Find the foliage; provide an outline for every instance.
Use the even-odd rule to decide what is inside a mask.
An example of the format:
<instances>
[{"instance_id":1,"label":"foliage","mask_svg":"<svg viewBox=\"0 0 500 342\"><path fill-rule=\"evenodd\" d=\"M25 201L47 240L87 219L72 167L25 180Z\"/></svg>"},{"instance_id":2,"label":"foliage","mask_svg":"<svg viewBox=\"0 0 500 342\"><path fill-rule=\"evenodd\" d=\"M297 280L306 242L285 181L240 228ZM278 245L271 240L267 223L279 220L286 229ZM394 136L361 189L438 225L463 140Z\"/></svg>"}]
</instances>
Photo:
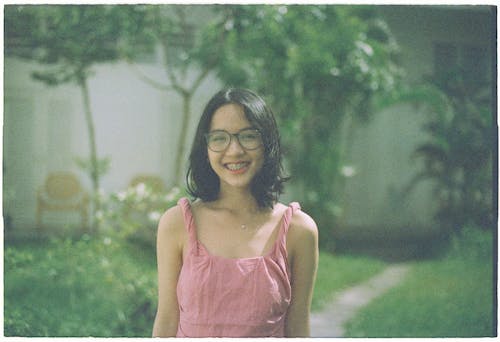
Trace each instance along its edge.
<instances>
[{"instance_id":1,"label":"foliage","mask_svg":"<svg viewBox=\"0 0 500 342\"><path fill-rule=\"evenodd\" d=\"M450 247L448 251L447 257L451 259L462 259L469 260L488 261L493 255L494 248L496 245L492 230L478 231L477 227L465 226L459 233L452 236Z\"/></svg>"},{"instance_id":2,"label":"foliage","mask_svg":"<svg viewBox=\"0 0 500 342\"><path fill-rule=\"evenodd\" d=\"M487 84L476 84L466 81L462 73L457 71L449 74L440 75L431 79L428 84L420 87L418 91L413 91L413 96L403 95L400 99L410 100L418 105L425 106L429 118L423 128L427 135L427 140L416 148L413 158L422 161L419 171L409 184L408 191L422 180L433 179L435 186L435 196L438 202L437 218L446 231L459 231L465 226L470 225L484 229L494 226L495 218L492 189L493 181L493 167L494 129L490 92Z\"/></svg>"},{"instance_id":3,"label":"foliage","mask_svg":"<svg viewBox=\"0 0 500 342\"><path fill-rule=\"evenodd\" d=\"M476 228L469 228L464 239L458 240L456 246L460 246L460 251L452 250L448 256L440 260L420 262L413 265L411 273L401 285L379 298L362 310L358 316L348 323L346 337L483 337L495 335L494 315L495 311L493 294L494 288L493 267L491 247L494 242L490 231L481 231Z\"/></svg>"},{"instance_id":4,"label":"foliage","mask_svg":"<svg viewBox=\"0 0 500 342\"><path fill-rule=\"evenodd\" d=\"M7 243L4 252L4 336L92 336L101 337L124 336L150 336L157 300L155 259L153 250L106 236L84 236L77 240L59 239L44 243L13 245Z\"/></svg>"},{"instance_id":5,"label":"foliage","mask_svg":"<svg viewBox=\"0 0 500 342\"><path fill-rule=\"evenodd\" d=\"M101 200L101 211L96 214L102 230L108 234L119 236L121 238L139 238L155 247L157 225L162 214L169 208L175 205L179 199L183 194L179 188L175 187L167 192L154 189L149 184L139 183L139 184L121 191L107 195L102 195Z\"/></svg>"},{"instance_id":6,"label":"foliage","mask_svg":"<svg viewBox=\"0 0 500 342\"><path fill-rule=\"evenodd\" d=\"M365 257L344 255L334 255L324 252L320 252L319 264L312 302L312 311L319 311L340 291L344 290L349 287L366 280L373 276L384 268L385 263L379 260Z\"/></svg>"},{"instance_id":7,"label":"foliage","mask_svg":"<svg viewBox=\"0 0 500 342\"><path fill-rule=\"evenodd\" d=\"M108 172L111 165L111 158L108 156L103 158L99 158L97 161L97 172L100 176L104 175ZM87 158L82 158L76 157L74 160L78 167L83 170L90 173L93 167L91 161Z\"/></svg>"},{"instance_id":8,"label":"foliage","mask_svg":"<svg viewBox=\"0 0 500 342\"><path fill-rule=\"evenodd\" d=\"M247 6L236 5L218 7L219 19L205 33L205 53L200 56L210 55L217 32L223 29L227 31L226 41L216 69L218 76L228 85L251 88L264 95L277 114L286 148L286 157L290 164L291 173L302 187L305 196L301 200L305 207L318 221L320 228L329 232L341 206L343 182L341 170L346 162L344 141L345 129L351 119L365 121L371 116L370 106L375 95L390 91L396 85L400 71L395 62L397 47L387 25L376 15L374 7L355 6L307 5L270 5ZM324 234L322 243L328 242L329 234Z\"/></svg>"},{"instance_id":9,"label":"foliage","mask_svg":"<svg viewBox=\"0 0 500 342\"><path fill-rule=\"evenodd\" d=\"M37 77L49 84L55 85L78 80L81 76L88 77L92 66L96 63L117 59L118 55L116 47L119 36L120 24L112 6L60 5L7 5L5 9L5 34L12 55L18 55L18 49L26 52L24 57L36 60L38 62L55 66L52 71L48 72L37 73ZM29 50L22 50L29 47Z\"/></svg>"}]
</instances>

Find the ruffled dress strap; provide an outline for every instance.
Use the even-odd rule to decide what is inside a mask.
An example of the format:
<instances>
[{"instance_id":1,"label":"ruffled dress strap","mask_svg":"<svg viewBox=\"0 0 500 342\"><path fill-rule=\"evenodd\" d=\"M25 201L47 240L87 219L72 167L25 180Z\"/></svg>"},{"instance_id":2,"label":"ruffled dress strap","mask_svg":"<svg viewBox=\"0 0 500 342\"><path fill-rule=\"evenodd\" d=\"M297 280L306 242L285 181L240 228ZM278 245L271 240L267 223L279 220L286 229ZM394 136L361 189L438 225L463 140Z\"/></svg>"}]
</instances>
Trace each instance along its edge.
<instances>
[{"instance_id":1,"label":"ruffled dress strap","mask_svg":"<svg viewBox=\"0 0 500 342\"><path fill-rule=\"evenodd\" d=\"M183 214L184 220L185 228L188 234L189 240L189 247L191 251L195 250L196 245L197 241L196 230L195 230L193 214L192 214L190 202L187 198L183 197L177 203L181 208Z\"/></svg>"}]
</instances>

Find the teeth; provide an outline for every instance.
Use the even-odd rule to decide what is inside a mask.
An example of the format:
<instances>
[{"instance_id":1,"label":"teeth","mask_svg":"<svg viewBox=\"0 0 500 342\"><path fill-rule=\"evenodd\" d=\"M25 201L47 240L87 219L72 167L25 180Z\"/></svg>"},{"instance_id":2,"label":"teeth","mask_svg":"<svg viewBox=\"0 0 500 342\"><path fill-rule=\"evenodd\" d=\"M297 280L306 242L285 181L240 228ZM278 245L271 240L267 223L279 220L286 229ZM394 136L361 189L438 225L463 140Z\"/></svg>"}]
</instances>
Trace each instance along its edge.
<instances>
[{"instance_id":1,"label":"teeth","mask_svg":"<svg viewBox=\"0 0 500 342\"><path fill-rule=\"evenodd\" d=\"M230 164L226 164L226 167L231 170L234 171L244 168L246 165L247 167L247 163L243 162L244 163Z\"/></svg>"}]
</instances>

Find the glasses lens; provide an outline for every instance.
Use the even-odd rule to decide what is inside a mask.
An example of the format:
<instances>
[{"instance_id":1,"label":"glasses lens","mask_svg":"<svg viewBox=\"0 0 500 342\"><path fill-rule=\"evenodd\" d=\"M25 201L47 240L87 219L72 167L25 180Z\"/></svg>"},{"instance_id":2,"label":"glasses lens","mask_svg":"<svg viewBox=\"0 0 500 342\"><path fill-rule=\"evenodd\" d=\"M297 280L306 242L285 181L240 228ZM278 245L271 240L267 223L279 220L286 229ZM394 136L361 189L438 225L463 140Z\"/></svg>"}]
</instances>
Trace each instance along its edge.
<instances>
[{"instance_id":1,"label":"glasses lens","mask_svg":"<svg viewBox=\"0 0 500 342\"><path fill-rule=\"evenodd\" d=\"M230 135L226 132L221 131L219 132L213 132L208 134L207 137L207 144L210 149L217 152L220 151L224 150L228 145L230 140Z\"/></svg>"},{"instance_id":2,"label":"glasses lens","mask_svg":"<svg viewBox=\"0 0 500 342\"><path fill-rule=\"evenodd\" d=\"M238 134L238 139L241 145L246 149L254 149L258 148L261 144L261 138L260 134L257 130L251 129L252 130L247 130L243 131Z\"/></svg>"}]
</instances>

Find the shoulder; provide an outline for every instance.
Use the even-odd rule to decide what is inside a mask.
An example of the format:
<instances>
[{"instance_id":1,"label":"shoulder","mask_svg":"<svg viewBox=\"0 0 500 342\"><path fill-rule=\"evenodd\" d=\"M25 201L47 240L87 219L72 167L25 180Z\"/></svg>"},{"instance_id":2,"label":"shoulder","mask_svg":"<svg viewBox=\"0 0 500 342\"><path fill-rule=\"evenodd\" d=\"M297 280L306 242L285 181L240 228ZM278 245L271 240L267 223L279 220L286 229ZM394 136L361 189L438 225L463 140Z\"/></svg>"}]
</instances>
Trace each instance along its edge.
<instances>
[{"instance_id":1,"label":"shoulder","mask_svg":"<svg viewBox=\"0 0 500 342\"><path fill-rule=\"evenodd\" d=\"M296 235L303 236L311 236L318 235L318 229L316 224L313 218L306 213L301 210L296 210L292 216L290 224L289 233Z\"/></svg>"},{"instance_id":2,"label":"shoulder","mask_svg":"<svg viewBox=\"0 0 500 342\"><path fill-rule=\"evenodd\" d=\"M170 208L164 212L159 221L158 228L158 239L167 238L171 239L174 238L178 239L178 241L183 241L185 233L184 223L184 219L183 210L179 204L175 206Z\"/></svg>"},{"instance_id":3,"label":"shoulder","mask_svg":"<svg viewBox=\"0 0 500 342\"><path fill-rule=\"evenodd\" d=\"M292 251L294 250L306 248L307 249L313 249L317 248L318 238L318 229L316 224L313 218L306 213L301 210L296 210L293 215L291 219L289 230L287 236L288 243Z\"/></svg>"}]
</instances>

